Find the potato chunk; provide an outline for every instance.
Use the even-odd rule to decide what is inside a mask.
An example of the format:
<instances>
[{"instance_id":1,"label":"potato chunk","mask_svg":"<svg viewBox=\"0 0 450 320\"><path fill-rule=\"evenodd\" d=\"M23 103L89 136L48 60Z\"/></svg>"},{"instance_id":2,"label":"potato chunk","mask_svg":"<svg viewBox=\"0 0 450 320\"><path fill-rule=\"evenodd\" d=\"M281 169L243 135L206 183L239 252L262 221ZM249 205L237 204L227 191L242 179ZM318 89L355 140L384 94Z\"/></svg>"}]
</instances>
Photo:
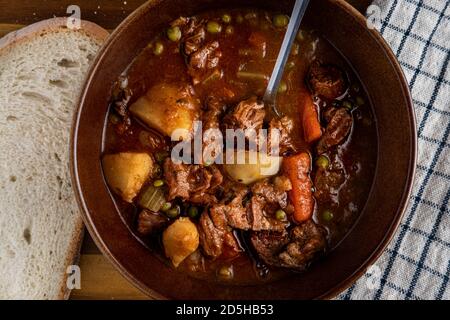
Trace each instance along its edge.
<instances>
[{"instance_id":1,"label":"potato chunk","mask_svg":"<svg viewBox=\"0 0 450 320\"><path fill-rule=\"evenodd\" d=\"M179 85L162 83L154 86L143 96L138 99L135 103L130 106L130 111L148 125L153 128L168 136L172 135L177 128L182 130L176 133L177 137L174 137L174 140L187 140L192 133L193 129L193 122L199 117L200 103L197 99L193 97L190 87Z\"/></svg>"},{"instance_id":2,"label":"potato chunk","mask_svg":"<svg viewBox=\"0 0 450 320\"><path fill-rule=\"evenodd\" d=\"M139 192L145 182L149 177L153 169L153 162L151 157L145 153L120 153L114 154L104 155L102 161L104 173L109 187L126 201L131 203Z\"/></svg>"},{"instance_id":3,"label":"potato chunk","mask_svg":"<svg viewBox=\"0 0 450 320\"><path fill-rule=\"evenodd\" d=\"M165 230L163 234L163 243L166 255L172 262L176 268L183 260L196 251L199 245L199 236L196 225L192 222L191 222L189 218L182 217L178 219Z\"/></svg>"},{"instance_id":4,"label":"potato chunk","mask_svg":"<svg viewBox=\"0 0 450 320\"><path fill-rule=\"evenodd\" d=\"M240 150L235 153L234 161L228 161L224 166L225 172L234 180L247 185L270 176L276 175L279 171L282 159L281 157L274 156L270 156L264 153L260 153L253 151L248 151Z\"/></svg>"}]
</instances>

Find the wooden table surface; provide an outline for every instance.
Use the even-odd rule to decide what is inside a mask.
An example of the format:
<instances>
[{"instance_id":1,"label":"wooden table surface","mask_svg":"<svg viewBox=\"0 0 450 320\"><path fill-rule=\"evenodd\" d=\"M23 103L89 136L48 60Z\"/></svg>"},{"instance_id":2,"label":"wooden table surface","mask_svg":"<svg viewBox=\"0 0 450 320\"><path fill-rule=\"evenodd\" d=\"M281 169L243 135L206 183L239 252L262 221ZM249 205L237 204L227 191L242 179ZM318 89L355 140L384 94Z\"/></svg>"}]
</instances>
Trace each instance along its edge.
<instances>
[{"instance_id":1,"label":"wooden table surface","mask_svg":"<svg viewBox=\"0 0 450 320\"><path fill-rule=\"evenodd\" d=\"M0 0L0 37L24 26L38 21L56 16L67 16L66 10L69 5L78 5L81 10L81 18L92 21L111 31L127 16L146 0L19 0ZM134 287L118 273L108 260L101 254L90 236L86 233L81 253L80 265L81 273L81 289L72 291L71 299L147 299L147 297ZM371 0L346 0L361 11L366 9Z\"/></svg>"}]
</instances>

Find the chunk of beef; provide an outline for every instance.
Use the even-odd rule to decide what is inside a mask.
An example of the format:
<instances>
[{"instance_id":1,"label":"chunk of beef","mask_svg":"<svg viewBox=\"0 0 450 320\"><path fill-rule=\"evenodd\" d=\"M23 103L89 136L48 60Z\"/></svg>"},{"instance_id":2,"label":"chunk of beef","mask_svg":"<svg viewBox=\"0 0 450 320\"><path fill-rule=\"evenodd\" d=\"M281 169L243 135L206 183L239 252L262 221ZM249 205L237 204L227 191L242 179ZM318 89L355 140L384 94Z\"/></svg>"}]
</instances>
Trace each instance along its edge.
<instances>
[{"instance_id":1,"label":"chunk of beef","mask_svg":"<svg viewBox=\"0 0 450 320\"><path fill-rule=\"evenodd\" d=\"M221 203L228 204L234 201L235 204L240 202L245 204L248 199L249 189L246 185L237 183L226 176L225 175L222 185L222 196L220 197Z\"/></svg>"},{"instance_id":2,"label":"chunk of beef","mask_svg":"<svg viewBox=\"0 0 450 320\"><path fill-rule=\"evenodd\" d=\"M217 199L213 193L195 193L191 195L189 201L190 202L193 204L205 206L216 203L217 201Z\"/></svg>"},{"instance_id":3,"label":"chunk of beef","mask_svg":"<svg viewBox=\"0 0 450 320\"><path fill-rule=\"evenodd\" d=\"M268 204L277 205L282 208L286 208L287 204L287 192L289 187L285 184L290 183L289 179L283 176L279 176L281 177L276 177L280 183L277 185L271 183L269 179L265 179L257 182L253 185L251 189L253 194L256 195L262 196ZM287 179L288 182L281 183L281 179Z\"/></svg>"},{"instance_id":4,"label":"chunk of beef","mask_svg":"<svg viewBox=\"0 0 450 320\"><path fill-rule=\"evenodd\" d=\"M292 130L294 125L292 119L286 116L281 118L275 118L270 121L269 126L268 142L270 146L273 133L273 130L278 130L278 151L281 156L287 152L295 152L295 147L291 137ZM273 148L271 145L268 149L269 152L272 152Z\"/></svg>"},{"instance_id":5,"label":"chunk of beef","mask_svg":"<svg viewBox=\"0 0 450 320\"><path fill-rule=\"evenodd\" d=\"M174 163L170 158L167 158L164 163L164 173L165 179L169 188L168 200L172 200L178 197L184 199L188 199L190 194L189 192L190 186L188 181L188 177L190 172L189 166L181 163L179 164Z\"/></svg>"},{"instance_id":6,"label":"chunk of beef","mask_svg":"<svg viewBox=\"0 0 450 320\"><path fill-rule=\"evenodd\" d=\"M314 94L332 100L337 98L344 94L347 89L347 82L345 78L344 74L338 67L331 65L326 65L317 60L312 63L307 77L309 85Z\"/></svg>"},{"instance_id":7,"label":"chunk of beef","mask_svg":"<svg viewBox=\"0 0 450 320\"><path fill-rule=\"evenodd\" d=\"M250 228L249 219L247 215L247 210L240 204L233 204L231 203L227 205L223 204L218 204L211 207L211 215L223 217L225 220L226 224L234 228L238 229L247 230Z\"/></svg>"},{"instance_id":8,"label":"chunk of beef","mask_svg":"<svg viewBox=\"0 0 450 320\"><path fill-rule=\"evenodd\" d=\"M188 62L188 73L193 80L194 85L199 83L208 78L214 72L213 70L218 66L220 58L222 54L219 48L219 41L213 41L203 46L197 51L190 54L187 60Z\"/></svg>"},{"instance_id":9,"label":"chunk of beef","mask_svg":"<svg viewBox=\"0 0 450 320\"><path fill-rule=\"evenodd\" d=\"M252 246L258 255L260 259L269 265L274 266L280 266L280 260L278 255L289 242L289 234L287 230L283 230L279 232L262 231L258 232L252 232L250 238L250 242Z\"/></svg>"},{"instance_id":10,"label":"chunk of beef","mask_svg":"<svg viewBox=\"0 0 450 320\"><path fill-rule=\"evenodd\" d=\"M316 199L324 203L336 203L338 200L339 191L341 187L345 182L347 178L347 174L344 166L342 162L337 153L332 153L329 157L330 161L330 165L326 168L321 168L319 167L315 173L314 182L315 190L314 195Z\"/></svg>"},{"instance_id":11,"label":"chunk of beef","mask_svg":"<svg viewBox=\"0 0 450 320\"><path fill-rule=\"evenodd\" d=\"M199 231L200 244L205 254L209 257L214 259L219 257L230 258L242 251L230 228L227 224L226 219L221 212L216 211L212 212L204 211L200 218L198 227Z\"/></svg>"},{"instance_id":12,"label":"chunk of beef","mask_svg":"<svg viewBox=\"0 0 450 320\"><path fill-rule=\"evenodd\" d=\"M131 124L131 120L128 108L132 95L131 89L126 86L128 83L128 79L124 77L119 77L118 81L115 82L112 91L113 100L111 104L114 109L121 119L120 123L116 124L116 128L119 134L123 134L129 128Z\"/></svg>"},{"instance_id":13,"label":"chunk of beef","mask_svg":"<svg viewBox=\"0 0 450 320\"><path fill-rule=\"evenodd\" d=\"M315 194L316 199L322 202L331 203L337 202L339 190L342 185L345 181L345 173L341 170L327 170L319 169L316 174L314 183L315 187Z\"/></svg>"},{"instance_id":14,"label":"chunk of beef","mask_svg":"<svg viewBox=\"0 0 450 320\"><path fill-rule=\"evenodd\" d=\"M256 97L252 97L239 103L230 113L226 115L224 119L225 127L228 129L243 129L241 130L253 129L257 132L262 128L264 119L266 114L263 103L258 101Z\"/></svg>"},{"instance_id":15,"label":"chunk of beef","mask_svg":"<svg viewBox=\"0 0 450 320\"><path fill-rule=\"evenodd\" d=\"M234 258L240 253L243 251L232 230L230 229L229 228L228 232L225 232L224 237L224 246L222 254L222 257L226 259Z\"/></svg>"},{"instance_id":16,"label":"chunk of beef","mask_svg":"<svg viewBox=\"0 0 450 320\"><path fill-rule=\"evenodd\" d=\"M275 207L269 203L265 197L258 195L254 195L251 199L250 203L247 208L247 210L250 222L250 229L254 231L260 231L264 230L279 231L284 230L287 226L287 222L278 221L274 217L274 212Z\"/></svg>"},{"instance_id":17,"label":"chunk of beef","mask_svg":"<svg viewBox=\"0 0 450 320\"><path fill-rule=\"evenodd\" d=\"M189 66L192 70L194 77L195 73L202 69L212 69L217 67L221 53L217 50L219 47L219 41L213 41L202 47L197 51L191 54L189 58Z\"/></svg>"},{"instance_id":18,"label":"chunk of beef","mask_svg":"<svg viewBox=\"0 0 450 320\"><path fill-rule=\"evenodd\" d=\"M218 139L218 135L222 133L219 131L220 123L220 117L224 111L226 105L219 98L209 97L206 103L206 109L204 113L202 119L203 123L203 162L213 162L222 152L222 140Z\"/></svg>"},{"instance_id":19,"label":"chunk of beef","mask_svg":"<svg viewBox=\"0 0 450 320\"><path fill-rule=\"evenodd\" d=\"M184 51L186 55L190 55L198 51L205 39L205 34L206 36L205 30L203 26L201 26L195 29L194 29L192 33L185 39L184 46Z\"/></svg>"},{"instance_id":20,"label":"chunk of beef","mask_svg":"<svg viewBox=\"0 0 450 320\"><path fill-rule=\"evenodd\" d=\"M202 26L197 27L199 28L192 29L192 33L189 33L189 36L185 38L183 49L185 54L189 56L190 55L198 51L203 42L204 42L206 33L204 27Z\"/></svg>"},{"instance_id":21,"label":"chunk of beef","mask_svg":"<svg viewBox=\"0 0 450 320\"><path fill-rule=\"evenodd\" d=\"M203 204L205 205L217 202L217 200L214 194L218 186L222 183L223 177L219 169L214 166L205 167L197 165L187 165L182 163L178 164L174 163L170 158L167 158L164 163L164 174L169 190L168 200L172 200L177 197L198 204Z\"/></svg>"},{"instance_id":22,"label":"chunk of beef","mask_svg":"<svg viewBox=\"0 0 450 320\"><path fill-rule=\"evenodd\" d=\"M195 167L191 167L190 170L188 177L188 181L190 186L189 191L191 193L202 193L204 192L211 186L212 174L209 170L196 166Z\"/></svg>"},{"instance_id":23,"label":"chunk of beef","mask_svg":"<svg viewBox=\"0 0 450 320\"><path fill-rule=\"evenodd\" d=\"M182 32L182 48L184 53L188 56L193 53L199 50L205 39L206 34L205 27L205 21L195 18L191 18L181 17L173 22L172 22L171 26L174 27L176 26L180 28Z\"/></svg>"},{"instance_id":24,"label":"chunk of beef","mask_svg":"<svg viewBox=\"0 0 450 320\"><path fill-rule=\"evenodd\" d=\"M326 249L327 243L326 239L327 231L322 227L315 224L311 219L302 224L294 227L290 231L274 232L270 232L264 231L251 233L250 242L260 258L269 265L281 267L292 268L300 270L306 269L310 262Z\"/></svg>"},{"instance_id":25,"label":"chunk of beef","mask_svg":"<svg viewBox=\"0 0 450 320\"><path fill-rule=\"evenodd\" d=\"M203 205L208 205L218 202L214 194L218 186L222 183L223 179L222 173L220 171L216 166L203 167L199 166L191 166L190 175L189 173L188 179L190 186L190 202Z\"/></svg>"},{"instance_id":26,"label":"chunk of beef","mask_svg":"<svg viewBox=\"0 0 450 320\"><path fill-rule=\"evenodd\" d=\"M157 233L163 230L169 223L169 219L166 217L157 213L152 212L147 210L143 210L139 215L137 224L139 225L137 229L139 233L145 236Z\"/></svg>"},{"instance_id":27,"label":"chunk of beef","mask_svg":"<svg viewBox=\"0 0 450 320\"><path fill-rule=\"evenodd\" d=\"M201 216L198 224L200 244L202 247L205 254L210 257L215 258L219 257L222 253L223 250L224 232L221 228L217 228L214 224L208 212L203 212Z\"/></svg>"},{"instance_id":28,"label":"chunk of beef","mask_svg":"<svg viewBox=\"0 0 450 320\"><path fill-rule=\"evenodd\" d=\"M252 190L253 195L251 197L248 189L244 187L235 187L231 190L232 195L227 197L227 199L218 204L212 206L210 210L211 216L216 221L215 216L223 217L222 223L234 228L242 230L251 230L255 231L266 230L282 230L287 227L287 223L276 220L274 217L275 212L278 208L287 206L287 195L285 191L279 190L268 182L264 183L256 184Z\"/></svg>"},{"instance_id":29,"label":"chunk of beef","mask_svg":"<svg viewBox=\"0 0 450 320\"><path fill-rule=\"evenodd\" d=\"M344 142L350 133L352 128L353 122L352 116L343 108L334 108L326 112L325 117L329 120L324 134L320 140L317 146L317 150L319 154L326 152L331 149L331 148Z\"/></svg>"},{"instance_id":30,"label":"chunk of beef","mask_svg":"<svg viewBox=\"0 0 450 320\"><path fill-rule=\"evenodd\" d=\"M206 34L205 27L206 21L194 18L179 18L171 26L179 26L182 31L182 50L185 55L188 68L188 73L191 77L194 84L198 84L211 76L214 72L218 72L217 68L222 54L220 50L218 41L213 41L205 43Z\"/></svg>"},{"instance_id":31,"label":"chunk of beef","mask_svg":"<svg viewBox=\"0 0 450 320\"><path fill-rule=\"evenodd\" d=\"M207 168L211 174L210 189L211 190L215 191L217 187L218 187L222 184L223 180L223 176L220 170L215 166L211 166Z\"/></svg>"},{"instance_id":32,"label":"chunk of beef","mask_svg":"<svg viewBox=\"0 0 450 320\"><path fill-rule=\"evenodd\" d=\"M327 231L313 222L311 219L301 225L293 228L290 234L290 242L283 251L278 255L284 267L305 269L316 256L324 251L327 245L326 237Z\"/></svg>"},{"instance_id":33,"label":"chunk of beef","mask_svg":"<svg viewBox=\"0 0 450 320\"><path fill-rule=\"evenodd\" d=\"M275 213L279 208L285 209L288 204L288 196L286 190L278 187L267 178L256 183L252 187L252 194L254 195L252 198L251 208L253 216L253 226L252 230L256 231L259 230L280 230L285 228L287 223L281 222L275 219Z\"/></svg>"},{"instance_id":34,"label":"chunk of beef","mask_svg":"<svg viewBox=\"0 0 450 320\"><path fill-rule=\"evenodd\" d=\"M322 117L326 123L329 123L332 119L336 112L337 112L338 108L334 107L330 107L332 108L328 108L323 112Z\"/></svg>"},{"instance_id":35,"label":"chunk of beef","mask_svg":"<svg viewBox=\"0 0 450 320\"><path fill-rule=\"evenodd\" d=\"M221 217L220 223L225 224L237 229L248 230L250 227L249 219L247 215L246 200L249 190L245 186L238 184L233 184L228 180L224 185L225 191L224 189L225 196L220 203L213 206L210 210L212 217ZM215 222L219 223L219 219L215 218Z\"/></svg>"}]
</instances>

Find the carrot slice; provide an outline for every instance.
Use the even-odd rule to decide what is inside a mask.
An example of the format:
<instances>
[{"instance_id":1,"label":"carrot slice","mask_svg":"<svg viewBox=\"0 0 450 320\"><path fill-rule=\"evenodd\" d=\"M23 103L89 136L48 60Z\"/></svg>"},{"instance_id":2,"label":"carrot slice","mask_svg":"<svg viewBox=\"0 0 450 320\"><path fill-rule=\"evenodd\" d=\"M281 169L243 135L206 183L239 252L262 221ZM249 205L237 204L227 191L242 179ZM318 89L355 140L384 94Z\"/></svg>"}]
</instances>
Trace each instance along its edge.
<instances>
[{"instance_id":1,"label":"carrot slice","mask_svg":"<svg viewBox=\"0 0 450 320\"><path fill-rule=\"evenodd\" d=\"M293 218L295 222L300 223L309 220L312 216L314 208L314 201L312 193L312 182L309 175L311 168L311 156L305 152L293 156L287 157L283 159L283 171L290 180L292 185L292 190L289 191L289 197L294 207L294 211Z\"/></svg>"},{"instance_id":2,"label":"carrot slice","mask_svg":"<svg viewBox=\"0 0 450 320\"><path fill-rule=\"evenodd\" d=\"M317 111L312 98L310 94L303 94L302 97L303 112L302 117L302 121L304 134L304 138L307 143L311 143L316 141L322 137L322 131L318 117Z\"/></svg>"}]
</instances>

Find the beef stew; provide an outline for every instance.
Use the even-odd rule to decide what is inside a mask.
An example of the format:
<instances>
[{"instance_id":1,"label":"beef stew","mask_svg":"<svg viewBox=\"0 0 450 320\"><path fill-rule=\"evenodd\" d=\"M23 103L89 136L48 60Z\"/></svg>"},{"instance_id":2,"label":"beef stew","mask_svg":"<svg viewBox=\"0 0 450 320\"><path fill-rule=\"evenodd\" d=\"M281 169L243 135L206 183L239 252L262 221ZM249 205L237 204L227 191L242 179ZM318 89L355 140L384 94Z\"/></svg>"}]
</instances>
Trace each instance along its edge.
<instances>
[{"instance_id":1,"label":"beef stew","mask_svg":"<svg viewBox=\"0 0 450 320\"><path fill-rule=\"evenodd\" d=\"M205 12L194 17L180 18L170 24L137 58L113 87L110 112L107 127L103 163L105 176L125 219L152 251L171 262L181 272L186 272L195 277L239 284L273 280L290 272L306 270L309 264L336 246L352 226L365 204L374 173L376 157L376 131L369 100L352 69L334 48L312 30L300 30L279 90L277 105L283 116L275 115L259 101L271 72L287 25L288 17L258 10L237 9L215 12ZM228 130L267 131L267 152L277 148L278 156L269 155L264 161L277 168L274 175L261 175L262 164L223 164L207 157L205 151L222 146L206 135L208 129L216 129L223 133ZM201 121L203 137L200 163L177 163L170 157L177 145L190 140L196 134L195 121ZM246 159L252 157L254 150L235 150ZM278 132L278 144L276 148L270 144L272 132ZM173 134L177 129L183 129L175 140ZM186 157L192 159L199 156L194 152Z\"/></svg>"}]
</instances>

